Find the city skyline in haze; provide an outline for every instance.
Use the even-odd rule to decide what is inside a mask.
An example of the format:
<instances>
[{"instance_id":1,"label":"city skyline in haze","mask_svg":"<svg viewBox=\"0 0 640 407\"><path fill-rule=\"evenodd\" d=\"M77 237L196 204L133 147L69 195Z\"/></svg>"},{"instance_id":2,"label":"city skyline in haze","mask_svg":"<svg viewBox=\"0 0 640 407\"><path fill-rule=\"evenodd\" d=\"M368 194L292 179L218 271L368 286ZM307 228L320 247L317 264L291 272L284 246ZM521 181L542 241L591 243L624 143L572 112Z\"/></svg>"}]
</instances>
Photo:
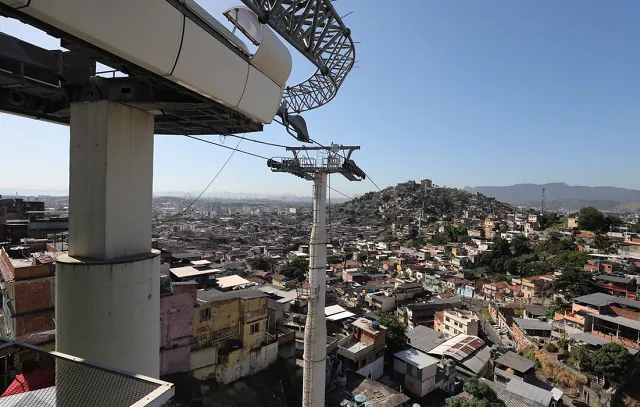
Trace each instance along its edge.
<instances>
[{"instance_id":1,"label":"city skyline in haze","mask_svg":"<svg viewBox=\"0 0 640 407\"><path fill-rule=\"evenodd\" d=\"M304 114L312 138L326 145L332 142L363 146L353 157L381 188L410 180L430 177L436 184L456 187L557 182L589 186L606 185L640 190L640 182L629 165L637 160L637 133L640 104L640 32L636 27L640 14L640 3L628 0L611 3L588 1L517 3L496 0L479 3L397 2L392 7L347 0L340 1L341 12L355 12L344 19L355 39L358 68L352 71L332 103ZM0 144L5 154L0 189L17 191L31 189L66 191L68 187L69 132L68 127L0 113ZM231 151L179 136L155 136L154 191L202 191L226 160ZM237 152L205 196L215 196L216 191L256 194L309 196L312 184L288 175L271 173L264 161ZM22 23L0 17L0 30L46 48L58 48L58 41ZM248 133L246 137L280 144L299 145L279 124L271 123L260 133ZM377 190L371 182L353 183L333 176L331 186L351 196ZM284 150L243 140L239 149L269 157L286 156ZM294 66L290 84L301 80L312 72L311 64L292 51ZM222 11L238 2L200 0L200 4L223 23ZM234 147L239 139L208 136L210 140Z\"/></svg>"}]
</instances>

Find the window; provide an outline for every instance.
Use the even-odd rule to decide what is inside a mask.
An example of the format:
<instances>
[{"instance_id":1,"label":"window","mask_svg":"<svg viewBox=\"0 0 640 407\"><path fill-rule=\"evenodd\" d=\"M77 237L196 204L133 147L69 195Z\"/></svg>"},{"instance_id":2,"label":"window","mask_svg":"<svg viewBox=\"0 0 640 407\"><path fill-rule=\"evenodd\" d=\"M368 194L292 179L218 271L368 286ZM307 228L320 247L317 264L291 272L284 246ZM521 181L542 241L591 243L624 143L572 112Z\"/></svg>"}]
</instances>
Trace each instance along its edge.
<instances>
[{"instance_id":1,"label":"window","mask_svg":"<svg viewBox=\"0 0 640 407\"><path fill-rule=\"evenodd\" d=\"M210 320L211 316L210 308L205 308L200 310L200 319L201 321L205 321Z\"/></svg>"},{"instance_id":2,"label":"window","mask_svg":"<svg viewBox=\"0 0 640 407\"><path fill-rule=\"evenodd\" d=\"M250 334L254 334L258 332L259 332L260 327L259 326L259 322L250 325Z\"/></svg>"}]
</instances>

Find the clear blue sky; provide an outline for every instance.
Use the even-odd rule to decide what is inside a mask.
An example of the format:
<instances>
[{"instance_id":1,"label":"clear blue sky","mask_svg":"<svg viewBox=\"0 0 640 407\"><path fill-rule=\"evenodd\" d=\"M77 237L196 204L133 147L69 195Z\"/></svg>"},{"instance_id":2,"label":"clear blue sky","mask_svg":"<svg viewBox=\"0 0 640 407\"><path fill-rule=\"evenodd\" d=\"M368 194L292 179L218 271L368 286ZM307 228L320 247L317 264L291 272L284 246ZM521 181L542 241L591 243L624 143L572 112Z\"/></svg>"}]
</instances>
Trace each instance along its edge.
<instances>
[{"instance_id":1,"label":"clear blue sky","mask_svg":"<svg viewBox=\"0 0 640 407\"><path fill-rule=\"evenodd\" d=\"M640 142L640 2L635 0L599 1L568 0L514 1L373 1L343 0L333 3L340 13L355 12L345 20L357 42L358 68L352 71L334 102L305 115L312 138L325 143L360 144L363 149L353 157L381 188L411 179L432 178L437 184L450 186L503 185L525 182L540 183L560 181L578 185L610 185L640 189L638 154ZM4 161L0 189L32 187L63 190L68 186L68 128L0 114L0 144ZM200 191L218 170L230 152L179 136L156 136L154 191ZM310 184L295 177L270 173L263 162L237 153L210 191L310 194ZM19 23L0 18L0 30L47 47L56 47L57 42ZM295 142L276 123L249 137L287 144ZM350 195L375 189L370 182L352 183L335 179L332 185ZM313 71L304 59L295 56L291 84ZM241 148L268 156L282 156L280 150L243 141ZM233 1L200 0L216 17Z\"/></svg>"}]
</instances>

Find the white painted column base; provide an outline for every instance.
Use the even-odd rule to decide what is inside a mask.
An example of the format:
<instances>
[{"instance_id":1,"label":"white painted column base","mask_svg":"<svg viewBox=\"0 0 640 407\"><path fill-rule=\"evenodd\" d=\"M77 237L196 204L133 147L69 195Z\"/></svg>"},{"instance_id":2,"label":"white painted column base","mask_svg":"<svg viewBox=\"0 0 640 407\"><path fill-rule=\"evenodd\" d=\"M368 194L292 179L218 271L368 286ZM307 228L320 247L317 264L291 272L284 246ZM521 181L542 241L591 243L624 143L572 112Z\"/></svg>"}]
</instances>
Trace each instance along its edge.
<instances>
[{"instance_id":1,"label":"white painted column base","mask_svg":"<svg viewBox=\"0 0 640 407\"><path fill-rule=\"evenodd\" d=\"M105 261L75 258L67 255L57 258L56 281L58 287L64 287L64 292L58 291L55 302L56 314L56 347L57 351L123 370L156 378L159 374L160 323L159 318L160 301L159 296L160 262L159 251L155 250L147 254Z\"/></svg>"}]
</instances>

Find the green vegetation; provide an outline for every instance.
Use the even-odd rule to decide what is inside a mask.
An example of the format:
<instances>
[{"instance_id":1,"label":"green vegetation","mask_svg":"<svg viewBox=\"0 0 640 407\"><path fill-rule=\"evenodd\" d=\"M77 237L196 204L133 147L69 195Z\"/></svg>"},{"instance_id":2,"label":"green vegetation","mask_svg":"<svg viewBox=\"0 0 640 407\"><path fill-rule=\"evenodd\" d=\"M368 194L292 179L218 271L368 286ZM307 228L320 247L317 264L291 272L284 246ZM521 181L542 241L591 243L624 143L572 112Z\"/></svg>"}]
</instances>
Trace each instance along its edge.
<instances>
[{"instance_id":1,"label":"green vegetation","mask_svg":"<svg viewBox=\"0 0 640 407\"><path fill-rule=\"evenodd\" d=\"M468 230L463 226L459 226L455 227L446 227L443 233L437 233L432 237L431 242L435 244L444 244L452 242L459 242L463 243L469 241Z\"/></svg>"},{"instance_id":2,"label":"green vegetation","mask_svg":"<svg viewBox=\"0 0 640 407\"><path fill-rule=\"evenodd\" d=\"M545 347L546 350L551 353L555 353L558 352L558 347L553 343L548 343Z\"/></svg>"},{"instance_id":3,"label":"green vegetation","mask_svg":"<svg viewBox=\"0 0 640 407\"><path fill-rule=\"evenodd\" d=\"M471 400L467 400L460 398L454 398L449 402L448 407L504 407L505 403L499 399L496 393L485 383L474 377L471 377L465 384L464 390L473 397Z\"/></svg>"},{"instance_id":4,"label":"green vegetation","mask_svg":"<svg viewBox=\"0 0 640 407\"><path fill-rule=\"evenodd\" d=\"M577 269L567 269L562 272L562 275L555 280L552 286L552 291L556 293L562 293L565 297L569 301L577 297L596 292L600 289L599 288L595 280L591 276L590 272Z\"/></svg>"},{"instance_id":5,"label":"green vegetation","mask_svg":"<svg viewBox=\"0 0 640 407\"><path fill-rule=\"evenodd\" d=\"M357 257L357 261L362 264L368 260L368 256L367 253L362 252L360 253L359 253Z\"/></svg>"},{"instance_id":6,"label":"green vegetation","mask_svg":"<svg viewBox=\"0 0 640 407\"><path fill-rule=\"evenodd\" d=\"M279 269L279 274L285 275L287 278L301 282L306 280L309 267L308 260L298 257L294 259L286 262L281 265Z\"/></svg>"},{"instance_id":7,"label":"green vegetation","mask_svg":"<svg viewBox=\"0 0 640 407\"><path fill-rule=\"evenodd\" d=\"M633 367L633 357L625 347L615 342L610 342L593 352L582 349L574 353L579 362L581 370L594 375L605 380L610 383L619 383L621 378L626 374L632 371Z\"/></svg>"},{"instance_id":8,"label":"green vegetation","mask_svg":"<svg viewBox=\"0 0 640 407\"><path fill-rule=\"evenodd\" d=\"M385 353L388 362L393 360L393 355L396 353L409 347L410 339L405 335L405 330L398 318L394 313L379 313L377 319L380 324L386 328L386 342L387 350Z\"/></svg>"},{"instance_id":9,"label":"green vegetation","mask_svg":"<svg viewBox=\"0 0 640 407\"><path fill-rule=\"evenodd\" d=\"M612 225L620 224L623 222L619 217L606 215L601 212L597 209L591 206L580 209L578 216L578 224L581 229L603 233L607 233Z\"/></svg>"}]
</instances>

